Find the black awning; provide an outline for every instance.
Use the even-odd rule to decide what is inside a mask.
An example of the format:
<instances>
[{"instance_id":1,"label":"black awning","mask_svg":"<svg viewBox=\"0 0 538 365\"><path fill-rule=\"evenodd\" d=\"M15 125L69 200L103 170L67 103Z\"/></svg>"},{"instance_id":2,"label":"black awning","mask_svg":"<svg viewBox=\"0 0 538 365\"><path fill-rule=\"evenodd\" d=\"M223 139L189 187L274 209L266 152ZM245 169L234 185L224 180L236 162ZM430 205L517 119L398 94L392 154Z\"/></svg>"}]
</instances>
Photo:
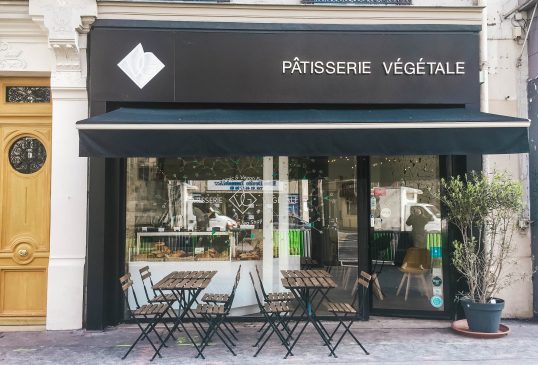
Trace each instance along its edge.
<instances>
[{"instance_id":1,"label":"black awning","mask_svg":"<svg viewBox=\"0 0 538 365\"><path fill-rule=\"evenodd\" d=\"M274 155L306 156L349 155L456 154L491 154L528 152L528 120L486 113L460 108L430 109L189 109L151 109L121 108L114 111L77 122L80 142L80 156L109 157L152 157L249 155L253 156Z\"/></svg>"}]
</instances>

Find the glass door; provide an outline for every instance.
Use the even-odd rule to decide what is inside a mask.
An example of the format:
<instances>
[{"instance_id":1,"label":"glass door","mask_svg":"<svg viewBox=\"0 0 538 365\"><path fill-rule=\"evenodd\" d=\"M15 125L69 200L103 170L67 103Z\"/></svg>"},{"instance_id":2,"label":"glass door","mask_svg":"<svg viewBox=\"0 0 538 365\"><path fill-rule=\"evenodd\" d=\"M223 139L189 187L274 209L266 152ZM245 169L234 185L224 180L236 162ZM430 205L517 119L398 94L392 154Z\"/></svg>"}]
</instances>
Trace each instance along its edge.
<instances>
[{"instance_id":1,"label":"glass door","mask_svg":"<svg viewBox=\"0 0 538 365\"><path fill-rule=\"evenodd\" d=\"M373 308L388 314L393 310L436 312L443 312L445 308L446 277L445 272L447 261L444 256L446 242L445 238L439 201L436 197L440 191L440 163L439 156L371 156L370 161L370 227L369 247L372 269L377 277L372 288L373 296Z\"/></svg>"}]
</instances>

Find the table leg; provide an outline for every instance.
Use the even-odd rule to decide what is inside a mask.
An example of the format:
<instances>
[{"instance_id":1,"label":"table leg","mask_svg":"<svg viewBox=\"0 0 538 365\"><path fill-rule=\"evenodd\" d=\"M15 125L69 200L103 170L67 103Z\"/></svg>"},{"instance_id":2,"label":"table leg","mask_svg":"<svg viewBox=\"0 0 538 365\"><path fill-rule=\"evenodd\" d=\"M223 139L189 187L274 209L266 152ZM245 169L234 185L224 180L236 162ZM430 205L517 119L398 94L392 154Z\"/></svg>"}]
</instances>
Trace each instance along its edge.
<instances>
[{"instance_id":1,"label":"table leg","mask_svg":"<svg viewBox=\"0 0 538 365\"><path fill-rule=\"evenodd\" d=\"M187 315L188 311L193 304L196 298L203 289L196 289L194 293L188 293L188 295L181 295L177 293L180 291L172 290L174 295L178 300L181 304L181 298L186 303L182 311L182 306L180 305L178 313L176 320L172 329L158 348L158 352L161 349L171 336L171 335L180 325L186 334L198 353L198 355L205 359L198 346L184 325L183 322L184 317ZM155 354L151 360L155 358L156 354Z\"/></svg>"}]
</instances>

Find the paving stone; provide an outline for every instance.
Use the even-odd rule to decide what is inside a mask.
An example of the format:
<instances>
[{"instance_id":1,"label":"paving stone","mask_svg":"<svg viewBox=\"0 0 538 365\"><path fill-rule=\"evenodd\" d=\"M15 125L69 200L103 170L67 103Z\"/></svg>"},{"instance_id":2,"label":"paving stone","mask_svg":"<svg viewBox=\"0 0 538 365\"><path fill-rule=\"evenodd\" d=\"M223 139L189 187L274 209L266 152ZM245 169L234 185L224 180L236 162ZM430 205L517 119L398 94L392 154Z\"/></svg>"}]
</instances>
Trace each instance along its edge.
<instances>
[{"instance_id":1,"label":"paving stone","mask_svg":"<svg viewBox=\"0 0 538 365\"><path fill-rule=\"evenodd\" d=\"M348 336L337 350L338 358L329 357L328 352L313 327L309 326L294 350L294 356L284 360L285 351L276 338L272 338L256 359L252 357L255 351L253 346L260 323L240 323L236 325L239 331L235 358L217 338L205 351L206 360L195 359L195 350L182 333L178 334L179 339L176 343L169 341L169 347L162 350L163 359L155 359L154 364L180 363L185 364L309 364L338 364L361 363L388 364L474 364L487 365L538 364L538 323L511 320L502 322L511 327L511 333L506 337L494 340L473 339L457 335L449 329L450 322L375 318L368 322L361 322L354 325L354 332L372 355L367 356ZM121 357L139 333L136 327L127 324L101 331L40 331L0 332L0 364L75 364L79 365L94 364L148 364L153 352L146 340L139 344L125 360L121 362ZM328 329L334 328L335 322L324 322Z\"/></svg>"}]
</instances>

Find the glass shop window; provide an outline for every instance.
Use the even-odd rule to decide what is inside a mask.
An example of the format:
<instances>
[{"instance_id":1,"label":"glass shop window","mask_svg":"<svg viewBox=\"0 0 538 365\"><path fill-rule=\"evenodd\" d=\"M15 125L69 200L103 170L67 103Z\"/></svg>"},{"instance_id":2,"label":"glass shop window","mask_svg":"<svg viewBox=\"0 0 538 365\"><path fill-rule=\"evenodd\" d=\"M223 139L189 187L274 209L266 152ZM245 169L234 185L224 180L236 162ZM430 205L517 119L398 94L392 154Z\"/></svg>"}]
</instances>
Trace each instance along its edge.
<instances>
[{"instance_id":1,"label":"glass shop window","mask_svg":"<svg viewBox=\"0 0 538 365\"><path fill-rule=\"evenodd\" d=\"M248 275L250 270L254 275L257 267L267 292L283 291L280 272L314 267L329 270L339 286L330 295L337 300L349 300L357 274L358 254L357 230L356 157L307 157L267 156L262 157L227 157L127 158L126 209L126 268L134 277L134 286L138 298L146 298L137 273L140 268L149 266L154 283L172 271L183 270L218 270L206 291L213 293L226 293L231 290L235 273L241 264L242 276L232 310L233 316L259 313Z\"/></svg>"}]
</instances>

